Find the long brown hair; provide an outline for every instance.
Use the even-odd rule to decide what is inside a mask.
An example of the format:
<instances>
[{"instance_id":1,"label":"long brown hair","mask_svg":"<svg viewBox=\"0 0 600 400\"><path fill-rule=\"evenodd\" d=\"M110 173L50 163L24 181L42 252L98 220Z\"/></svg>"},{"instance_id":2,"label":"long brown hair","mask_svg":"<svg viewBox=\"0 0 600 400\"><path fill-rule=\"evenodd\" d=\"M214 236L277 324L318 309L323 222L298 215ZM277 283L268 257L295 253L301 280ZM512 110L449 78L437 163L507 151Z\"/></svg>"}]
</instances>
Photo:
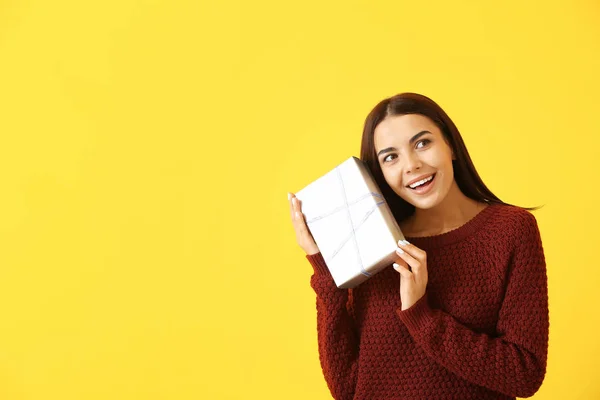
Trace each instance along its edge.
<instances>
[{"instance_id":1,"label":"long brown hair","mask_svg":"<svg viewBox=\"0 0 600 400\"><path fill-rule=\"evenodd\" d=\"M374 134L376 126L388 116L393 116L411 114L419 114L429 118L439 128L455 155L456 159L452 161L454 172L454 177L461 192L469 198L491 204L503 204L522 208L531 211L535 210L541 207L522 207L503 202L487 188L477 172L458 129L450 118L440 106L429 98L421 94L406 92L385 99L378 103L368 115L365 121L361 145L361 160L366 163L386 200L395 218L399 222L403 220L414 213L415 207L404 200L393 191L386 181L378 161L375 149Z\"/></svg>"}]
</instances>

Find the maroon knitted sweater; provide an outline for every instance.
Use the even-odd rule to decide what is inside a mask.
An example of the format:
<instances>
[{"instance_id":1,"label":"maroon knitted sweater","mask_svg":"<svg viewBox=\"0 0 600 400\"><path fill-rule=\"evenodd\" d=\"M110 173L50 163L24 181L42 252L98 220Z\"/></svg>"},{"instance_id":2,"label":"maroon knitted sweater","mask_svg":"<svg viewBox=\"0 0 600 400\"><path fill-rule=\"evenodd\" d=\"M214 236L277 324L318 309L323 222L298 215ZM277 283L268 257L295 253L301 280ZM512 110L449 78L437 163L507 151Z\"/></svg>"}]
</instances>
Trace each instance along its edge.
<instances>
[{"instance_id":1,"label":"maroon knitted sweater","mask_svg":"<svg viewBox=\"0 0 600 400\"><path fill-rule=\"evenodd\" d=\"M407 241L427 252L428 283L425 295L411 307L402 312L399 288L400 276L391 265L353 289L337 289L321 254L305 255L315 270L309 282L316 293L317 325L319 357L327 385L336 400L366 400L385 399L420 400L455 399L460 400L511 399L531 396L540 388L546 372L549 330L549 316L546 265L537 221L531 212L513 206L492 204L462 226L446 233L425 237L406 237Z\"/></svg>"}]
</instances>

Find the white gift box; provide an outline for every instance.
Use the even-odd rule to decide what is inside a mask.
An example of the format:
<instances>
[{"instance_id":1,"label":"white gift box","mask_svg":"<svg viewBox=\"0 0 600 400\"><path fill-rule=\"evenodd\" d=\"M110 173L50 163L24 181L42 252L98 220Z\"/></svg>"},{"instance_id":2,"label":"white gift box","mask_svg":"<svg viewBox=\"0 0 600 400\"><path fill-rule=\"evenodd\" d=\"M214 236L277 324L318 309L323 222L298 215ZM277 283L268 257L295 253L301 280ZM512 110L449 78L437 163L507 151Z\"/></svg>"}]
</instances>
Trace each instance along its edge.
<instances>
[{"instance_id":1,"label":"white gift box","mask_svg":"<svg viewBox=\"0 0 600 400\"><path fill-rule=\"evenodd\" d=\"M338 288L354 288L400 258L396 254L397 242L404 237L390 209L366 164L358 158L352 156L329 172L294 194L300 201L307 225L317 245Z\"/></svg>"}]
</instances>

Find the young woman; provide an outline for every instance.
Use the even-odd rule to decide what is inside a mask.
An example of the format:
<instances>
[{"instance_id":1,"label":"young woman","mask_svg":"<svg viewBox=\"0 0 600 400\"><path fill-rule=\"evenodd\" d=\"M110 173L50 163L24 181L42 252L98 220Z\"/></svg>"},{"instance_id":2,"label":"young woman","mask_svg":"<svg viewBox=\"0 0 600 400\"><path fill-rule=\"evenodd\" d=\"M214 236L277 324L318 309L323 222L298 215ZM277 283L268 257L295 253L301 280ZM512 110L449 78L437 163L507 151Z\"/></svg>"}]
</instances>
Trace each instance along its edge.
<instances>
[{"instance_id":1,"label":"young woman","mask_svg":"<svg viewBox=\"0 0 600 400\"><path fill-rule=\"evenodd\" d=\"M502 202L484 184L475 169L458 129L444 111L428 97L413 93L403 93L381 101L366 118L362 139L361 158L369 166L407 241L398 243L396 262L353 289L337 288L303 218L301 206L293 194L289 194L292 219L298 241L314 270L310 283L316 294L319 358L328 387L335 399L462 399L512 399L532 396L540 387L546 374L549 328L548 292L545 259L539 229L531 210Z\"/></svg>"}]
</instances>

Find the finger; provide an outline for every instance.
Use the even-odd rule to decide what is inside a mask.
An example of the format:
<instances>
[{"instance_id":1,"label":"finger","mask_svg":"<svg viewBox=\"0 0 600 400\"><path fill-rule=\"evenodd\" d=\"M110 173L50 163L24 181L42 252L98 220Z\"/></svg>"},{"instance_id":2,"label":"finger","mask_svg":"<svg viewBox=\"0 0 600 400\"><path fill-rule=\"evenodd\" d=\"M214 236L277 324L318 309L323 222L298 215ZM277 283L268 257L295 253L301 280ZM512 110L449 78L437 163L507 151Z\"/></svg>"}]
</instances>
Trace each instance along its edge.
<instances>
[{"instance_id":1,"label":"finger","mask_svg":"<svg viewBox=\"0 0 600 400\"><path fill-rule=\"evenodd\" d=\"M407 266L402 266L396 263L394 263L393 266L396 271L399 272L403 279L412 279L413 275L413 273L409 271Z\"/></svg>"},{"instance_id":2,"label":"finger","mask_svg":"<svg viewBox=\"0 0 600 400\"><path fill-rule=\"evenodd\" d=\"M400 240L402 241L398 241L398 246L408 253L416 259L423 261L426 259L426 252L423 250L414 245L407 241L404 241Z\"/></svg>"},{"instance_id":3,"label":"finger","mask_svg":"<svg viewBox=\"0 0 600 400\"><path fill-rule=\"evenodd\" d=\"M412 273L412 268L403 260L399 257L398 258L395 262L395 264L397 264L406 269L410 272Z\"/></svg>"},{"instance_id":4,"label":"finger","mask_svg":"<svg viewBox=\"0 0 600 400\"><path fill-rule=\"evenodd\" d=\"M412 272L412 268L403 260L399 257L398 257L395 262L395 264L397 264L407 269L408 269L408 271Z\"/></svg>"},{"instance_id":5,"label":"finger","mask_svg":"<svg viewBox=\"0 0 600 400\"><path fill-rule=\"evenodd\" d=\"M304 214L301 211L298 199L294 197L294 204L295 202L294 211L294 220L300 235L307 235L309 234Z\"/></svg>"},{"instance_id":6,"label":"finger","mask_svg":"<svg viewBox=\"0 0 600 400\"><path fill-rule=\"evenodd\" d=\"M302 213L301 213L299 205L299 201L297 197L293 196L292 197L291 201L292 207L292 217L295 222L297 222L301 220Z\"/></svg>"},{"instance_id":7,"label":"finger","mask_svg":"<svg viewBox=\"0 0 600 400\"><path fill-rule=\"evenodd\" d=\"M301 209L301 204L300 199L294 196L292 199L293 202L294 216L298 222L299 220L302 226L303 225L305 229L306 228L305 219L304 221L304 216Z\"/></svg>"},{"instance_id":8,"label":"finger","mask_svg":"<svg viewBox=\"0 0 600 400\"><path fill-rule=\"evenodd\" d=\"M421 262L420 261L416 259L405 251L403 249L397 248L396 253L406 262L413 272L418 272L421 266Z\"/></svg>"},{"instance_id":9,"label":"finger","mask_svg":"<svg viewBox=\"0 0 600 400\"><path fill-rule=\"evenodd\" d=\"M291 216L294 228L298 237L302 236L305 229L303 228L304 222L302 215L298 210L297 204L298 200L291 192L290 207Z\"/></svg>"},{"instance_id":10,"label":"finger","mask_svg":"<svg viewBox=\"0 0 600 400\"><path fill-rule=\"evenodd\" d=\"M302 238L308 237L312 238L312 235L309 230L306 223L304 215L301 210L301 201L291 192L292 196L292 200L291 198L293 208L292 212L292 216L295 228L298 236Z\"/></svg>"},{"instance_id":11,"label":"finger","mask_svg":"<svg viewBox=\"0 0 600 400\"><path fill-rule=\"evenodd\" d=\"M303 234L307 234L308 229L307 228L304 216L300 211L296 211L296 219L301 233Z\"/></svg>"},{"instance_id":12,"label":"finger","mask_svg":"<svg viewBox=\"0 0 600 400\"><path fill-rule=\"evenodd\" d=\"M290 192L291 197L290 200L290 205L293 219L294 218L296 217L295 212L295 211L299 211L299 200L295 195L295 194Z\"/></svg>"},{"instance_id":13,"label":"finger","mask_svg":"<svg viewBox=\"0 0 600 400\"><path fill-rule=\"evenodd\" d=\"M408 267L408 265L400 256L400 255L401 254L395 253L395 258L394 256L393 262L395 262L401 265Z\"/></svg>"}]
</instances>

